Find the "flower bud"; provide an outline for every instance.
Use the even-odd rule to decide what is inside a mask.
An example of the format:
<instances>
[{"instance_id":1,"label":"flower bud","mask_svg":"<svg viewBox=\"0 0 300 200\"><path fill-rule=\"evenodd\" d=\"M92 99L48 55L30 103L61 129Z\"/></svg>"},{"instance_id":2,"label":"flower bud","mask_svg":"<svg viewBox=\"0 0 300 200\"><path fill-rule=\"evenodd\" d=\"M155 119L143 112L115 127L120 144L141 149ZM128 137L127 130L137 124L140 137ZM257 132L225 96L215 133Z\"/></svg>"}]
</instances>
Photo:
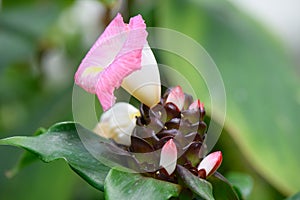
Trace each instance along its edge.
<instances>
[{"instance_id":1,"label":"flower bud","mask_svg":"<svg viewBox=\"0 0 300 200\"><path fill-rule=\"evenodd\" d=\"M221 164L222 160L222 155L221 151L217 151L210 154L205 157L204 158L200 163L198 166L198 171L204 169L206 173L206 177L210 176L212 174L218 169Z\"/></svg>"},{"instance_id":2,"label":"flower bud","mask_svg":"<svg viewBox=\"0 0 300 200\"><path fill-rule=\"evenodd\" d=\"M161 151L160 164L160 166L164 167L164 168L170 176L173 173L176 167L177 157L177 149L175 144L173 141L173 139L171 139L167 142L166 142Z\"/></svg>"},{"instance_id":3,"label":"flower bud","mask_svg":"<svg viewBox=\"0 0 300 200\"><path fill-rule=\"evenodd\" d=\"M181 87L179 86L175 86L177 87L172 88L166 100L166 103L172 103L177 106L178 110L181 111L184 105L184 103L185 97Z\"/></svg>"},{"instance_id":4,"label":"flower bud","mask_svg":"<svg viewBox=\"0 0 300 200\"><path fill-rule=\"evenodd\" d=\"M127 103L122 102L118 103L117 103L107 111L102 114L100 121L95 128L94 131L99 135L106 138L111 138L116 142L123 145L130 146L131 142L131 135L136 124L136 117L140 116L140 114L139 110Z\"/></svg>"}]
</instances>

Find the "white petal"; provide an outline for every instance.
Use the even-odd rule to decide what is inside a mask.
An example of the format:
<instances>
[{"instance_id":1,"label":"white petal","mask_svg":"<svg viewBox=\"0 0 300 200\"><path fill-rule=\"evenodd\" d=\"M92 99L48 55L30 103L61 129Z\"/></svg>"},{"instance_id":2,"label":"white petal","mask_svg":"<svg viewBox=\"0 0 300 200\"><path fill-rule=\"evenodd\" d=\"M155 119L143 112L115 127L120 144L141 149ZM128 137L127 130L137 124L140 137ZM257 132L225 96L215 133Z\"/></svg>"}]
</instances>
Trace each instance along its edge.
<instances>
[{"instance_id":1,"label":"white petal","mask_svg":"<svg viewBox=\"0 0 300 200\"><path fill-rule=\"evenodd\" d=\"M160 101L161 93L161 85L159 72L156 60L151 49L147 43L143 48L142 55L142 69L134 72L124 79L121 86L136 98L143 103L150 107L154 106Z\"/></svg>"},{"instance_id":2,"label":"white petal","mask_svg":"<svg viewBox=\"0 0 300 200\"><path fill-rule=\"evenodd\" d=\"M118 103L117 103L101 116L100 122L99 122L94 130L95 132L101 136L106 138L110 138L114 139L117 143L125 145L130 146L131 142L131 135L134 128L136 124L136 116L140 116L140 111L128 103L120 102Z\"/></svg>"},{"instance_id":3,"label":"white petal","mask_svg":"<svg viewBox=\"0 0 300 200\"><path fill-rule=\"evenodd\" d=\"M176 167L177 157L177 151L175 143L174 144L173 139L171 139L167 142L166 142L162 149L161 153L160 162L160 166L164 167L167 172L169 175L173 173Z\"/></svg>"}]
</instances>

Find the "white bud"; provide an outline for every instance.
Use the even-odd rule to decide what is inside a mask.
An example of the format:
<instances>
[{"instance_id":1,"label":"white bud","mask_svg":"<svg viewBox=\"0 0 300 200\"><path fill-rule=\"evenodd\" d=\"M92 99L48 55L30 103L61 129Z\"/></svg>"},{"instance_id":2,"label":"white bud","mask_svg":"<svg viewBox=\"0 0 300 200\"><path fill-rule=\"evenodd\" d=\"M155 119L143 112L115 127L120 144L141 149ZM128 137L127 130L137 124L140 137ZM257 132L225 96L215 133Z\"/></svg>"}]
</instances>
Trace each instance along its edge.
<instances>
[{"instance_id":1,"label":"white bud","mask_svg":"<svg viewBox=\"0 0 300 200\"><path fill-rule=\"evenodd\" d=\"M102 114L100 121L96 126L94 130L97 134L101 136L106 138L110 138L114 139L117 143L129 146L131 145L131 136L132 132L135 127L136 123L136 117L141 115L138 109L127 103L121 102L120 102L115 104L110 109Z\"/></svg>"}]
</instances>

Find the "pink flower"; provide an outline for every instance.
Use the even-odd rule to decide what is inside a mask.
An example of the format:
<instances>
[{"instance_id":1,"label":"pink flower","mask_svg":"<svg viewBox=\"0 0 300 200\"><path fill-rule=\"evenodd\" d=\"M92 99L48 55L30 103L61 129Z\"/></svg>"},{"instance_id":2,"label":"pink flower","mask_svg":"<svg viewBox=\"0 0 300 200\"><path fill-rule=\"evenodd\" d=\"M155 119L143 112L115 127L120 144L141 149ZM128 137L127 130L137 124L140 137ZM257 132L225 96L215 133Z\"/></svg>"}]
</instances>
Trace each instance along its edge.
<instances>
[{"instance_id":1,"label":"pink flower","mask_svg":"<svg viewBox=\"0 0 300 200\"><path fill-rule=\"evenodd\" d=\"M165 143L161 151L160 164L167 172L170 176L173 173L176 167L177 157L177 151L175 143L174 144L173 139L169 139L168 142Z\"/></svg>"},{"instance_id":2,"label":"pink flower","mask_svg":"<svg viewBox=\"0 0 300 200\"><path fill-rule=\"evenodd\" d=\"M135 84L141 84L141 79L147 83L147 81L160 88L160 80L156 62L151 50L148 45L146 39L147 35L145 22L140 15L131 18L129 24L125 24L121 15L119 13L108 26L103 33L97 40L85 57L82 61L75 75L75 83L83 88L90 93L97 94L99 100L102 106L104 111L108 110L115 102L114 89L119 87L123 84L125 84L124 88L135 96L140 100L144 99L143 95L147 92L143 91L147 89L149 95L149 88L138 86ZM154 89L155 94L153 94L151 100L147 100L147 105L151 106L159 101L160 97L160 89ZM141 73L146 73L150 78L144 80ZM141 71L142 65L147 66L143 69ZM138 71L134 76L134 72ZM138 81L136 77L140 77Z\"/></svg>"},{"instance_id":3,"label":"pink flower","mask_svg":"<svg viewBox=\"0 0 300 200\"><path fill-rule=\"evenodd\" d=\"M177 106L177 107L180 112L183 107L184 105L185 96L183 92L181 87L179 86L175 86L177 87L172 88L167 98L166 103L172 103Z\"/></svg>"},{"instance_id":4,"label":"pink flower","mask_svg":"<svg viewBox=\"0 0 300 200\"><path fill-rule=\"evenodd\" d=\"M203 170L201 169L205 170L206 174L206 177L210 176L212 174L218 169L221 164L222 160L222 155L221 151L216 151L218 152L214 152L208 155L202 160L198 166L198 171Z\"/></svg>"}]
</instances>

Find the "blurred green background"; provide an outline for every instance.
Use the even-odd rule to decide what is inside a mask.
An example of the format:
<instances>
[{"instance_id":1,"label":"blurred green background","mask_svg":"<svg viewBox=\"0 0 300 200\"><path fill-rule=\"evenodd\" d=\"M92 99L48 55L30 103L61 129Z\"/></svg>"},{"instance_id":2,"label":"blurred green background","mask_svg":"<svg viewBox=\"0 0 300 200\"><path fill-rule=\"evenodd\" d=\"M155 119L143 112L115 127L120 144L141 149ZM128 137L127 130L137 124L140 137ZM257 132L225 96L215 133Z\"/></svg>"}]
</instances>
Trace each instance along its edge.
<instances>
[{"instance_id":1,"label":"blurred green background","mask_svg":"<svg viewBox=\"0 0 300 200\"><path fill-rule=\"evenodd\" d=\"M173 0L156 1L138 0L133 1L93 0L62 1L58 0L0 0L0 138L16 135L31 135L39 127L48 127L56 122L72 120L72 98L73 76L82 58L109 21L120 11L126 21L132 16L141 13L148 26L170 28L181 32L191 37L202 45L212 57L221 72L226 89L227 99L227 111L225 128L215 148L223 151L224 157L220 172L230 177L235 172L249 175L254 187L247 199L284 199L300 190L300 176L298 172L300 164L299 144L300 116L300 59L299 22L300 17L292 14L299 3L291 1L267 7L272 1L261 4L257 1L245 1L233 0L229 1ZM6 175L18 160L22 151L12 147L0 146L0 199L99 199L103 195L88 185L61 160L48 164L37 162L25 168L15 176L8 179ZM155 50L159 63L168 64L184 74L188 74L184 67L186 63ZM201 88L196 79L193 84L200 94ZM177 82L169 78L170 83Z\"/></svg>"}]
</instances>

